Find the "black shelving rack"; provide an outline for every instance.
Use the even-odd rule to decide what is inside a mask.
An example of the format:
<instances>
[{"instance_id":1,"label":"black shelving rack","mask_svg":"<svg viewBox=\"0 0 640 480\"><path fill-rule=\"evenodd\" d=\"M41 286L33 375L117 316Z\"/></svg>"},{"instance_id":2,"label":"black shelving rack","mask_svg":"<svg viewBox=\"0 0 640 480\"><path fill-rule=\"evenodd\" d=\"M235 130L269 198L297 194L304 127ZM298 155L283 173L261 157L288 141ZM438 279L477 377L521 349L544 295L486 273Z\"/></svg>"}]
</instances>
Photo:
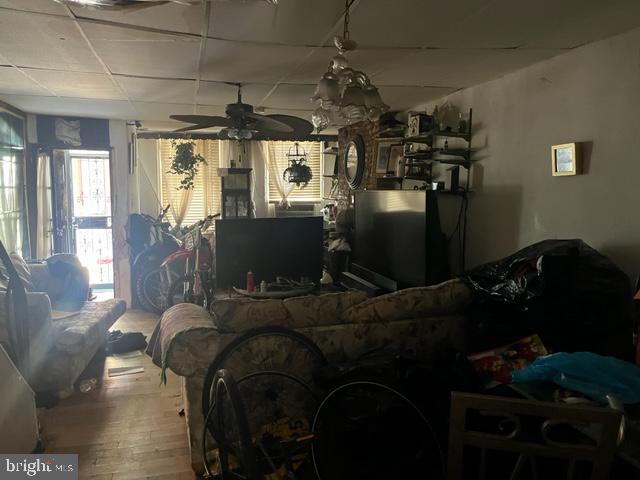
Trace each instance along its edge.
<instances>
[{"instance_id":1,"label":"black shelving rack","mask_svg":"<svg viewBox=\"0 0 640 480\"><path fill-rule=\"evenodd\" d=\"M426 144L429 148L428 150L405 153L404 158L412 163L425 162L435 162L443 164L456 165L460 166L466 171L466 187L457 191L449 191L449 193L465 195L469 192L470 180L470 172L472 164L472 151L471 147L473 110L469 108L469 116L467 130L462 132L458 131L435 129L416 136L402 138L401 143L406 144L411 143ZM433 148L434 140L439 137L446 138L458 138L467 141L467 148Z\"/></svg>"}]
</instances>

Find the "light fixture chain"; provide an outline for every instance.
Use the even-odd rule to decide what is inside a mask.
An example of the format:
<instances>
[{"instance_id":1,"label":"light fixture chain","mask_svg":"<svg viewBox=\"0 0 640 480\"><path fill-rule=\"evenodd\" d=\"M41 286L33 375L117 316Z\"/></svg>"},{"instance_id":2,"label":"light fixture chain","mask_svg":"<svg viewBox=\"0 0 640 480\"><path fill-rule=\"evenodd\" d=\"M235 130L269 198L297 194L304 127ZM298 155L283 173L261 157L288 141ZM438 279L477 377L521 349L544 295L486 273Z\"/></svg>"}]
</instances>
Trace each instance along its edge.
<instances>
[{"instance_id":1,"label":"light fixture chain","mask_svg":"<svg viewBox=\"0 0 640 480\"><path fill-rule=\"evenodd\" d=\"M349 30L350 12L349 14L350 7L353 2L353 0L345 0L345 8L344 25L343 38L345 39L349 39Z\"/></svg>"}]
</instances>

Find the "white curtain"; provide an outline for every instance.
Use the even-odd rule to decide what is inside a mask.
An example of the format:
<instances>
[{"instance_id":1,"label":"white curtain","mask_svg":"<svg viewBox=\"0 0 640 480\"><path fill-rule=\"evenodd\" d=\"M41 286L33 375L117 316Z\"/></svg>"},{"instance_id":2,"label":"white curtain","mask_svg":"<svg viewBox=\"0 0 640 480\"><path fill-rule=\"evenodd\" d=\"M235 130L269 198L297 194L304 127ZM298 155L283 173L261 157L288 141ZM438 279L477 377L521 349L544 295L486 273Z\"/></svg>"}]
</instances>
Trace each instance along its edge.
<instances>
[{"instance_id":1,"label":"white curtain","mask_svg":"<svg viewBox=\"0 0 640 480\"><path fill-rule=\"evenodd\" d=\"M22 253L22 243L20 215L21 206L19 180L21 177L18 172L19 165L11 161L11 157L7 156L4 158L0 158L0 238L8 252L16 251Z\"/></svg>"},{"instance_id":2,"label":"white curtain","mask_svg":"<svg viewBox=\"0 0 640 480\"><path fill-rule=\"evenodd\" d=\"M52 223L51 190L51 174L49 157L45 155L39 155L37 161L37 187L36 191L37 205L37 221L36 244L36 258L41 259L47 258L53 253L52 236L52 231L53 227Z\"/></svg>"},{"instance_id":3,"label":"white curtain","mask_svg":"<svg viewBox=\"0 0 640 480\"><path fill-rule=\"evenodd\" d=\"M252 141L250 147L250 163L252 170L252 196L255 207L255 217L262 218L268 216L267 193L268 186L267 171L267 166L269 155L269 142L265 141Z\"/></svg>"},{"instance_id":4,"label":"white curtain","mask_svg":"<svg viewBox=\"0 0 640 480\"><path fill-rule=\"evenodd\" d=\"M279 205L285 208L289 206L288 196L293 191L295 184L287 182L286 183L283 177L283 173L288 166L288 162L287 157L281 158L276 154L274 144L270 142L266 142L268 145L268 155L266 155L269 179L274 183L281 198Z\"/></svg>"}]
</instances>

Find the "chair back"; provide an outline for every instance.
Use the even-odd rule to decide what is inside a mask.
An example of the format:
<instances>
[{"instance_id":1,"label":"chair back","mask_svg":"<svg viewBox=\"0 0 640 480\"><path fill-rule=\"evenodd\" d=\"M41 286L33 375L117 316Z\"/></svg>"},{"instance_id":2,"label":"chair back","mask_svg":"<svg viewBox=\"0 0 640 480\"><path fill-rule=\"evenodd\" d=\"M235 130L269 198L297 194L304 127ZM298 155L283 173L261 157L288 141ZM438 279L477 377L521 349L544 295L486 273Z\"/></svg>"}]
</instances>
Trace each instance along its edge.
<instances>
[{"instance_id":1,"label":"chair back","mask_svg":"<svg viewBox=\"0 0 640 480\"><path fill-rule=\"evenodd\" d=\"M452 396L449 438L448 479L453 480L471 478L465 468L465 456L474 448L479 452L478 473L472 478L498 480L497 476L491 474L490 452L510 452L513 459L513 466L504 467L506 461L502 461L503 470L511 470L506 477L514 480L520 478L549 478L541 469L542 459L564 459L565 470L561 477L555 469L553 478L604 480L609 478L610 466L616 452L622 412L608 408L572 406L550 402L516 399L454 392ZM580 475L582 464L591 464L590 476ZM575 433L569 437L578 441L567 441L567 431ZM531 474L522 476L526 469ZM562 439L556 438L562 430Z\"/></svg>"}]
</instances>

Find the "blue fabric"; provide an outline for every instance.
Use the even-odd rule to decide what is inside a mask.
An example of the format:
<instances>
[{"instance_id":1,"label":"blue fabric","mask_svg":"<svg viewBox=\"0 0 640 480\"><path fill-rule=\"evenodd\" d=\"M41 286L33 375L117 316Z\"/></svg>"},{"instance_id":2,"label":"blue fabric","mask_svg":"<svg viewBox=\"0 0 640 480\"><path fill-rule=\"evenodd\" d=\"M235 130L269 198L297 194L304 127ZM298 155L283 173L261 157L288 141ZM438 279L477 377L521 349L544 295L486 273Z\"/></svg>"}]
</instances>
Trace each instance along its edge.
<instances>
[{"instance_id":1,"label":"blue fabric","mask_svg":"<svg viewBox=\"0 0 640 480\"><path fill-rule=\"evenodd\" d=\"M522 383L536 381L546 381L553 382L562 387L579 392L599 402L606 403L606 394L614 394L625 404L640 403L640 368L630 363L611 357L606 357L587 352L559 353L537 358L533 363L523 370L512 372L512 383Z\"/></svg>"}]
</instances>

